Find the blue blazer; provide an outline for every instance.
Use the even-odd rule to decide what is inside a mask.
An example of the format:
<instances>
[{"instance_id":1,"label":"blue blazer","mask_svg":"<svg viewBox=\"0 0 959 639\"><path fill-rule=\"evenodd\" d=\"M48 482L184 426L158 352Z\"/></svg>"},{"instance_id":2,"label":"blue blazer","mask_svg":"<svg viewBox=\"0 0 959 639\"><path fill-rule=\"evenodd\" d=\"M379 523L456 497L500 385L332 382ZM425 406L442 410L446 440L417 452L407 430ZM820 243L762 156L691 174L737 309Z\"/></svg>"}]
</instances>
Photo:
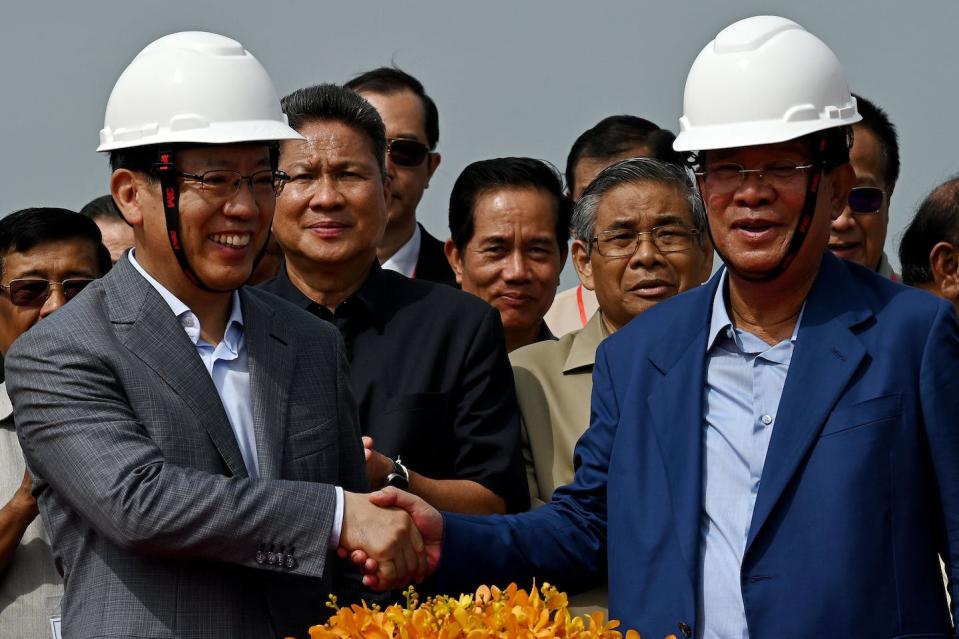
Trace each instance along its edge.
<instances>
[{"instance_id":1,"label":"blue blazer","mask_svg":"<svg viewBox=\"0 0 959 639\"><path fill-rule=\"evenodd\" d=\"M959 329L952 306L924 292L904 287L826 254L805 308L762 475L742 566L742 592L751 639L954 637L937 556L941 551L954 583L959 562ZM704 286L656 306L607 339L597 351L590 426L575 448L575 482L558 490L548 506L522 515L486 518L446 515L442 561L436 586L444 590L471 589L481 582L530 584L533 578L580 591L608 575L611 617L651 638L696 634L702 491L702 441L706 343L712 302L720 278L718 273Z\"/></svg>"}]
</instances>

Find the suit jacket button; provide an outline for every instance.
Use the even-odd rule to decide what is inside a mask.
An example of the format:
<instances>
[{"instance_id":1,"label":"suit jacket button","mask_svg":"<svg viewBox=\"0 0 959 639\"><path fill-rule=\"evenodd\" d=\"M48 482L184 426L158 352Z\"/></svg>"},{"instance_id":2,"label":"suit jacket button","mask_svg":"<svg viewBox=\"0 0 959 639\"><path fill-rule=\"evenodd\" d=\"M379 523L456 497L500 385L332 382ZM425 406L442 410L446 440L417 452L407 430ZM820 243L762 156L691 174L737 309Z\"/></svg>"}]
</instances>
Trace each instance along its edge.
<instances>
[{"instance_id":1,"label":"suit jacket button","mask_svg":"<svg viewBox=\"0 0 959 639\"><path fill-rule=\"evenodd\" d=\"M267 563L270 565L277 565L278 561L277 554L271 550L267 555Z\"/></svg>"},{"instance_id":2,"label":"suit jacket button","mask_svg":"<svg viewBox=\"0 0 959 639\"><path fill-rule=\"evenodd\" d=\"M679 622L678 627L683 636L688 639L692 636L692 629L687 623L683 622Z\"/></svg>"},{"instance_id":3,"label":"suit jacket button","mask_svg":"<svg viewBox=\"0 0 959 639\"><path fill-rule=\"evenodd\" d=\"M288 569L292 569L296 567L296 560L294 556L288 553L285 558L285 567Z\"/></svg>"},{"instance_id":4,"label":"suit jacket button","mask_svg":"<svg viewBox=\"0 0 959 639\"><path fill-rule=\"evenodd\" d=\"M261 565L265 563L267 558L266 559L266 554L264 551L260 550L256 552L256 562Z\"/></svg>"}]
</instances>

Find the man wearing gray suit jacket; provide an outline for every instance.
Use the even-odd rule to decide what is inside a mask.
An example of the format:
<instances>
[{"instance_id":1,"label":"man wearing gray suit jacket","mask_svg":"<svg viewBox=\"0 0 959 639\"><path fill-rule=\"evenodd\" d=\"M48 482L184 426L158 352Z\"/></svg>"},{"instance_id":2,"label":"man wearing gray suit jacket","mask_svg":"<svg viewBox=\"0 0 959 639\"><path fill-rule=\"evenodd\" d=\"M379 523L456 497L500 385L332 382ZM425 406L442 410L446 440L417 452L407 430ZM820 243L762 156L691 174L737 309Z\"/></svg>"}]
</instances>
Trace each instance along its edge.
<instances>
[{"instance_id":1,"label":"man wearing gray suit jacket","mask_svg":"<svg viewBox=\"0 0 959 639\"><path fill-rule=\"evenodd\" d=\"M210 638L302 636L326 616L324 601L332 587L331 550L365 549L380 557L385 582L426 572L423 543L406 513L376 508L360 493L368 486L342 341L334 328L264 292L242 288L267 242L276 196L285 182L277 167L276 140L299 136L287 126L271 81L257 61L236 42L210 33L179 33L150 44L123 73L110 97L99 151L110 151L112 196L134 230L135 246L106 277L87 287L70 306L15 341L6 360L19 435L54 553L64 575L63 634L66 639L103 637Z\"/></svg>"}]
</instances>

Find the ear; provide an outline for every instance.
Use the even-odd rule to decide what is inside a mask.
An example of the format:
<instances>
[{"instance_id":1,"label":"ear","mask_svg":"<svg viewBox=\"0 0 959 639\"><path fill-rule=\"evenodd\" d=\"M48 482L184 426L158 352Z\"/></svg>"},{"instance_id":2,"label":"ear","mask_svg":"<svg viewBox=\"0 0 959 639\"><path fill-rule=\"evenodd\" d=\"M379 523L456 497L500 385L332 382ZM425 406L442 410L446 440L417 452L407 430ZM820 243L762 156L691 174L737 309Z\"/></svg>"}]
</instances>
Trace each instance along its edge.
<instances>
[{"instance_id":1,"label":"ear","mask_svg":"<svg viewBox=\"0 0 959 639\"><path fill-rule=\"evenodd\" d=\"M833 169L829 174L832 185L832 189L830 201L830 211L832 220L836 220L842 213L848 202L848 195L855 181L855 173L850 163L846 163Z\"/></svg>"},{"instance_id":2,"label":"ear","mask_svg":"<svg viewBox=\"0 0 959 639\"><path fill-rule=\"evenodd\" d=\"M449 263L455 275L457 283L462 286L462 270L461 255L458 249L452 239L447 239L444 245L444 252Z\"/></svg>"},{"instance_id":3,"label":"ear","mask_svg":"<svg viewBox=\"0 0 959 639\"><path fill-rule=\"evenodd\" d=\"M939 242L930 250L929 261L936 289L942 297L952 300L959 300L959 256L955 247L950 242Z\"/></svg>"},{"instance_id":4,"label":"ear","mask_svg":"<svg viewBox=\"0 0 959 639\"><path fill-rule=\"evenodd\" d=\"M432 152L430 152L427 157L427 182L425 188L429 188L429 181L437 169L441 162L441 154Z\"/></svg>"},{"instance_id":5,"label":"ear","mask_svg":"<svg viewBox=\"0 0 959 639\"><path fill-rule=\"evenodd\" d=\"M595 290L594 278L592 271L591 259L586 242L578 239L573 241L571 249L572 257L572 262L581 283L588 290Z\"/></svg>"},{"instance_id":6,"label":"ear","mask_svg":"<svg viewBox=\"0 0 959 639\"><path fill-rule=\"evenodd\" d=\"M134 227L142 227L144 218L144 209L149 195L146 187L150 182L146 177L125 169L118 169L111 175L111 193L114 201L122 213L124 218Z\"/></svg>"}]
</instances>

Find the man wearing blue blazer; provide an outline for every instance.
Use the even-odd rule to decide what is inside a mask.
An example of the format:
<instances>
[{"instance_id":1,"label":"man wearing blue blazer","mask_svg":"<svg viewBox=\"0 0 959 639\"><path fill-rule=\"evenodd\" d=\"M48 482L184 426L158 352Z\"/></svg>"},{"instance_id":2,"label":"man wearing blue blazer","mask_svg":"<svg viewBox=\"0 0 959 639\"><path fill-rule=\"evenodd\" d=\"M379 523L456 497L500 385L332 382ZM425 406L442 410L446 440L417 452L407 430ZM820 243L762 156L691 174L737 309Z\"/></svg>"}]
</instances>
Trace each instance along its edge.
<instances>
[{"instance_id":1,"label":"man wearing blue blazer","mask_svg":"<svg viewBox=\"0 0 959 639\"><path fill-rule=\"evenodd\" d=\"M648 636L761 639L955 637L940 574L940 554L954 584L959 555L959 329L951 306L924 293L902 287L826 252L830 222L841 213L854 177L848 158L851 125L860 119L838 60L822 42L791 21L763 15L730 25L704 49L689 72L677 151L689 151L707 208L713 244L726 265L708 284L655 306L605 341L597 351L590 426L576 447L576 478L541 509L515 516L481 518L438 514L406 495L390 491L372 497L379 505L399 504L411 512L438 567L435 586L444 590L470 589L481 583L549 581L575 591L609 578L610 616Z\"/></svg>"}]
</instances>

